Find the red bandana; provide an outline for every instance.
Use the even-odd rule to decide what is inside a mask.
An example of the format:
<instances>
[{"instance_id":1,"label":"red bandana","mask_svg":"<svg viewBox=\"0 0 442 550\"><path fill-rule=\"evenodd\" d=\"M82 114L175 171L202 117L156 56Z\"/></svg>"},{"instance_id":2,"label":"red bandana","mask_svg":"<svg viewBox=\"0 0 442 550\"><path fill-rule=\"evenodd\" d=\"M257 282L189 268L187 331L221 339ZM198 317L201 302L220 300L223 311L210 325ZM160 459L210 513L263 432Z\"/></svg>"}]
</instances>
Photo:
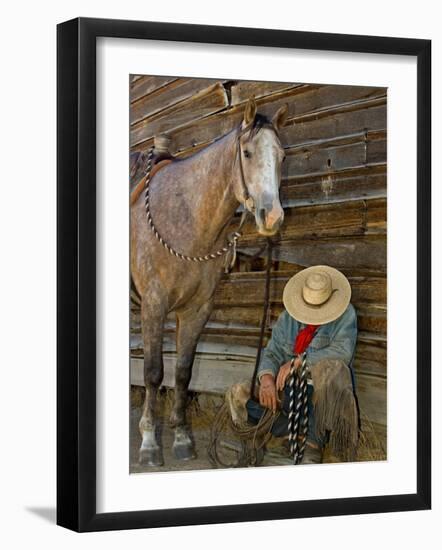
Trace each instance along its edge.
<instances>
[{"instance_id":1,"label":"red bandana","mask_svg":"<svg viewBox=\"0 0 442 550\"><path fill-rule=\"evenodd\" d=\"M318 327L317 325L307 325L304 329L300 330L297 335L294 344L294 351L295 355L299 355L305 352L315 335L316 331Z\"/></svg>"}]
</instances>

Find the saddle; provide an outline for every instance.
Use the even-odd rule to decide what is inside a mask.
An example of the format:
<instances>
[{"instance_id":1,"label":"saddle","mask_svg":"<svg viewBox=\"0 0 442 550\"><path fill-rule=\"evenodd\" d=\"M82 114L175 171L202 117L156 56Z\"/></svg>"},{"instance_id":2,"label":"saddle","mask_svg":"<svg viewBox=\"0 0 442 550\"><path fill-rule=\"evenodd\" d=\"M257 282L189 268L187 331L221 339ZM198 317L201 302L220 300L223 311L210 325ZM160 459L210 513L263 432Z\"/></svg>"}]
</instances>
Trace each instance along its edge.
<instances>
[{"instance_id":1,"label":"saddle","mask_svg":"<svg viewBox=\"0 0 442 550\"><path fill-rule=\"evenodd\" d=\"M135 204L143 190L145 186L148 153L135 152L130 155L130 175L131 181L138 181L131 191L130 204L131 206ZM155 146L152 161L152 167L150 173L150 179L161 169L172 162L178 160L170 152L168 149L168 142L166 146L160 140L163 136L154 139Z\"/></svg>"}]
</instances>

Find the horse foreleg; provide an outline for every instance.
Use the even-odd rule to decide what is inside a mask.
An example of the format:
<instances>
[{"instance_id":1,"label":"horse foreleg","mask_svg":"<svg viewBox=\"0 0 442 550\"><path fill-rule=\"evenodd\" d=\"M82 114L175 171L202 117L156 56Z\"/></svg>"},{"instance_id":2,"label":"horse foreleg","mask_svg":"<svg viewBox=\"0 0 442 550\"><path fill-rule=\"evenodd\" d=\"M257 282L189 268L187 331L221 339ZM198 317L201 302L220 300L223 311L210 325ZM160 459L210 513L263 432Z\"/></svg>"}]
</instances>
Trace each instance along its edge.
<instances>
[{"instance_id":1,"label":"horse foreleg","mask_svg":"<svg viewBox=\"0 0 442 550\"><path fill-rule=\"evenodd\" d=\"M139 462L157 466L163 465L164 461L161 447L158 443L157 437L156 406L158 389L162 381L164 371L162 353L162 341L164 318L164 309L153 300L151 295L141 301L142 324L144 351L144 377L146 392L142 416L139 425L142 441L139 456Z\"/></svg>"},{"instance_id":2,"label":"horse foreleg","mask_svg":"<svg viewBox=\"0 0 442 550\"><path fill-rule=\"evenodd\" d=\"M170 420L172 426L175 427L175 435L173 449L175 457L182 460L188 460L196 457L194 445L186 416L186 410L188 395L188 387L191 379L192 369L197 343L201 333L210 315L213 306L212 302L207 302L198 309L192 308L177 312L177 360L175 374L175 400Z\"/></svg>"}]
</instances>

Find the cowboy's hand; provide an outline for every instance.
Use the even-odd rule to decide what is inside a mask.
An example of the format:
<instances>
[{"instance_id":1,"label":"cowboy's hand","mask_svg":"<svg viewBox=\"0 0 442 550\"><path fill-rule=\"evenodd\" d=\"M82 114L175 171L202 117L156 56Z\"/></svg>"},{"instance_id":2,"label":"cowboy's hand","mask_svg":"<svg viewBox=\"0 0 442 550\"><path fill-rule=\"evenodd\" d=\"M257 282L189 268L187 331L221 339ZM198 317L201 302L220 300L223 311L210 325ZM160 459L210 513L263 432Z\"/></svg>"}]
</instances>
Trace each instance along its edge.
<instances>
[{"instance_id":1,"label":"cowboy's hand","mask_svg":"<svg viewBox=\"0 0 442 550\"><path fill-rule=\"evenodd\" d=\"M276 389L275 381L273 375L269 374L263 374L260 379L259 396L259 401L262 406L271 409L272 411L276 411L279 401L277 394Z\"/></svg>"},{"instance_id":2,"label":"cowboy's hand","mask_svg":"<svg viewBox=\"0 0 442 550\"><path fill-rule=\"evenodd\" d=\"M276 383L276 387L278 391L282 391L289 376L290 372L291 364L291 360L280 367L277 377ZM296 370L300 367L302 362L300 358L296 357L294 365Z\"/></svg>"}]
</instances>

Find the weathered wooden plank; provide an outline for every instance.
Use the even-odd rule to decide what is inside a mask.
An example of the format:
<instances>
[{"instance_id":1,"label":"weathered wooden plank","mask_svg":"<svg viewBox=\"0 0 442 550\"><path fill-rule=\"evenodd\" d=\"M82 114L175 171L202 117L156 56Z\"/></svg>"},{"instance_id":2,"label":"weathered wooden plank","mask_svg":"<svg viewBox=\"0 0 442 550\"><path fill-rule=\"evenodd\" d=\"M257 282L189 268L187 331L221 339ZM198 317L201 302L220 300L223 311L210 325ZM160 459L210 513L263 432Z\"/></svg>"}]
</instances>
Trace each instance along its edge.
<instances>
[{"instance_id":1,"label":"weathered wooden plank","mask_svg":"<svg viewBox=\"0 0 442 550\"><path fill-rule=\"evenodd\" d=\"M208 341L215 341L230 342L243 345L257 345L262 311L261 308L250 308L250 312L244 308L216 309L211 318L206 325L203 332L203 337ZM381 311L373 309L369 310L357 307L358 317L358 342L384 348L386 339L386 310ZM283 307L279 305L273 305L270 309L268 320L268 327L265 333L265 343L271 334L270 328L275 323ZM131 320L131 333L140 335L141 329L138 312L133 312ZM171 315L165 327L165 333L175 333L176 327L174 320Z\"/></svg>"},{"instance_id":2,"label":"weathered wooden plank","mask_svg":"<svg viewBox=\"0 0 442 550\"><path fill-rule=\"evenodd\" d=\"M377 139L368 142L367 147L366 163L385 163L387 160L387 139Z\"/></svg>"},{"instance_id":3,"label":"weathered wooden plank","mask_svg":"<svg viewBox=\"0 0 442 550\"><path fill-rule=\"evenodd\" d=\"M282 240L276 243L273 248L273 259L280 260L293 264L298 264L307 267L312 265L327 264L342 270L358 269L373 273L386 273L386 235L366 235L360 237L356 236L343 238L311 239L294 239ZM250 246L240 243L237 251L250 255L259 254L262 247L260 243L254 244ZM262 257L266 252L261 252Z\"/></svg>"},{"instance_id":4,"label":"weathered wooden plank","mask_svg":"<svg viewBox=\"0 0 442 550\"><path fill-rule=\"evenodd\" d=\"M281 139L284 146L300 144L309 141L332 138L358 132L362 130L371 131L385 130L387 122L385 101L381 98L380 100L366 100L354 103L341 105L327 110L312 112L289 120L281 132Z\"/></svg>"},{"instance_id":5,"label":"weathered wooden plank","mask_svg":"<svg viewBox=\"0 0 442 550\"><path fill-rule=\"evenodd\" d=\"M386 199L373 199L375 200L366 201L367 205L371 205L366 209L366 234L385 234L387 230L387 203Z\"/></svg>"},{"instance_id":6,"label":"weathered wooden plank","mask_svg":"<svg viewBox=\"0 0 442 550\"><path fill-rule=\"evenodd\" d=\"M230 342L201 338L198 343L196 351L199 354L212 354L218 357L225 356L231 360L245 358L255 357L256 353L256 348L248 345L231 345ZM140 333L131 334L131 356L143 355L142 337ZM175 334L169 333L164 335L163 344L163 353L176 353L176 343Z\"/></svg>"},{"instance_id":7,"label":"weathered wooden plank","mask_svg":"<svg viewBox=\"0 0 442 550\"><path fill-rule=\"evenodd\" d=\"M358 397L361 414L368 418L372 422L385 426L387 421L387 383L386 379L363 374L359 374L356 378L356 389Z\"/></svg>"},{"instance_id":8,"label":"weathered wooden plank","mask_svg":"<svg viewBox=\"0 0 442 550\"><path fill-rule=\"evenodd\" d=\"M136 101L142 97L162 88L164 86L168 84L177 80L177 76L149 76L143 75L131 83L130 92L130 99L131 103Z\"/></svg>"},{"instance_id":9,"label":"weathered wooden plank","mask_svg":"<svg viewBox=\"0 0 442 550\"><path fill-rule=\"evenodd\" d=\"M284 207L326 204L351 200L369 199L386 197L387 191L386 164L376 164L363 166L355 168L302 175L296 175L283 179L281 185L280 198Z\"/></svg>"},{"instance_id":10,"label":"weathered wooden plank","mask_svg":"<svg viewBox=\"0 0 442 550\"><path fill-rule=\"evenodd\" d=\"M259 331L249 329L244 331L240 330L232 331L226 334L219 329L212 329L209 325L205 330L200 339L202 342L219 343L226 343L230 347L243 346L253 350L251 356L255 357L257 348L259 343ZM270 337L270 331L266 331L265 341L265 345Z\"/></svg>"},{"instance_id":11,"label":"weathered wooden plank","mask_svg":"<svg viewBox=\"0 0 442 550\"><path fill-rule=\"evenodd\" d=\"M325 110L330 109L334 109L343 107L347 108L360 102L365 103L382 98L386 102L386 88L374 87L331 85L324 85L310 90L298 97L296 101L292 103L289 113L290 118L306 115L310 117L312 113L319 113L322 115Z\"/></svg>"},{"instance_id":12,"label":"weathered wooden plank","mask_svg":"<svg viewBox=\"0 0 442 550\"><path fill-rule=\"evenodd\" d=\"M220 307L231 307L253 305L262 306L264 298L265 272L237 272L223 278L215 293L215 304ZM349 279L352 289L352 302L370 304L386 304L386 279L382 277L350 277ZM275 303L282 303L282 297L283 289L289 279L303 268L299 267L291 271L280 271L272 272L270 288L270 302Z\"/></svg>"},{"instance_id":13,"label":"weathered wooden plank","mask_svg":"<svg viewBox=\"0 0 442 550\"><path fill-rule=\"evenodd\" d=\"M364 201L350 201L343 203L336 203L310 206L292 207L285 210L284 223L278 236L274 238L274 243L291 239L301 239L313 237L326 237L360 235L376 232L385 232L386 228L385 218L386 214L386 199L373 199ZM257 233L254 220L250 216L243 229L243 234L239 242L239 249L246 247L265 244L265 238ZM238 222L236 218L232 223L232 228L237 226Z\"/></svg>"},{"instance_id":14,"label":"weathered wooden plank","mask_svg":"<svg viewBox=\"0 0 442 550\"><path fill-rule=\"evenodd\" d=\"M214 79L194 79L179 78L171 82L159 89L140 98L131 105L130 114L130 121L132 125L137 122L149 118L165 109L169 109L173 105L196 94L217 83Z\"/></svg>"},{"instance_id":15,"label":"weathered wooden plank","mask_svg":"<svg viewBox=\"0 0 442 550\"><path fill-rule=\"evenodd\" d=\"M216 307L213 312L208 323L206 334L211 328L215 327L227 335L235 332L240 333L249 329L256 331L260 326L262 315L262 307ZM385 336L386 332L386 307L381 305L359 306L356 303L356 308L358 319L358 330ZM273 303L269 309L268 322L271 327L276 321L283 309L281 303ZM139 314L134 313L132 325L134 332L139 329ZM173 316L169 316L169 330L174 330Z\"/></svg>"},{"instance_id":16,"label":"weathered wooden plank","mask_svg":"<svg viewBox=\"0 0 442 550\"><path fill-rule=\"evenodd\" d=\"M387 311L385 305L364 305L360 304L357 308L358 326L358 330L374 333L385 335L387 332Z\"/></svg>"},{"instance_id":17,"label":"weathered wooden plank","mask_svg":"<svg viewBox=\"0 0 442 550\"><path fill-rule=\"evenodd\" d=\"M216 139L226 134L235 128L239 126L243 118L244 112L244 106L240 108L230 108L226 110L196 121L191 120L188 124L169 132L172 138L171 147L174 154L178 155L183 152L185 156L197 151L203 146L208 145Z\"/></svg>"},{"instance_id":18,"label":"weathered wooden plank","mask_svg":"<svg viewBox=\"0 0 442 550\"><path fill-rule=\"evenodd\" d=\"M298 152L307 152L320 149L326 149L333 147L348 145L359 143L365 143L367 144L372 141L382 140L386 140L386 129L381 130L374 130L372 131L364 130L348 134L334 136L327 138L311 140L293 145L289 145L284 148L287 155L294 154Z\"/></svg>"},{"instance_id":19,"label":"weathered wooden plank","mask_svg":"<svg viewBox=\"0 0 442 550\"><path fill-rule=\"evenodd\" d=\"M386 363L380 361L368 359L362 359L358 354L358 346L356 346L356 354L353 365L354 371L357 379L359 375L364 374L382 379L386 379Z\"/></svg>"},{"instance_id":20,"label":"weathered wooden plank","mask_svg":"<svg viewBox=\"0 0 442 550\"><path fill-rule=\"evenodd\" d=\"M367 99L362 99L329 105L316 109L299 112L287 122L295 122L299 123L312 121L327 117L333 116L337 114L341 114L347 112L352 112L362 110L360 109L366 110L371 107L382 106L386 105L387 100L386 95L379 96Z\"/></svg>"},{"instance_id":21,"label":"weathered wooden plank","mask_svg":"<svg viewBox=\"0 0 442 550\"><path fill-rule=\"evenodd\" d=\"M231 105L234 106L247 102L249 98L253 96L256 99L268 96L277 92L285 91L296 87L300 85L299 83L291 83L255 81L236 81L231 87Z\"/></svg>"},{"instance_id":22,"label":"weathered wooden plank","mask_svg":"<svg viewBox=\"0 0 442 550\"><path fill-rule=\"evenodd\" d=\"M360 132L333 138L313 141L286 148L286 160L283 166L282 174L284 179L301 176L305 174L320 173L328 174L333 171L365 166L368 162L375 163L386 162L385 132Z\"/></svg>"},{"instance_id":23,"label":"weathered wooden plank","mask_svg":"<svg viewBox=\"0 0 442 550\"><path fill-rule=\"evenodd\" d=\"M377 104L386 102L386 88L353 86L322 85L314 84L304 84L285 91L262 97L257 99L258 112L268 116L272 115L277 107L284 103L288 105L288 113L289 119L300 120L299 117L316 118L324 115L329 110L340 112L344 109L348 111L360 108L360 104L365 105Z\"/></svg>"},{"instance_id":24,"label":"weathered wooden plank","mask_svg":"<svg viewBox=\"0 0 442 550\"><path fill-rule=\"evenodd\" d=\"M203 90L191 97L177 104L164 109L159 113L143 120L133 125L131 129L131 145L133 146L141 143L151 138L158 133L166 132L192 121L193 123L197 120L224 109L228 106L228 99L226 91L220 82Z\"/></svg>"},{"instance_id":25,"label":"weathered wooden plank","mask_svg":"<svg viewBox=\"0 0 442 550\"><path fill-rule=\"evenodd\" d=\"M333 146L327 148L315 149L306 148L302 149L288 150L288 154L282 168L283 177L287 178L291 175L299 175L322 172L329 170L340 170L366 164L366 157L367 145L362 141L355 143Z\"/></svg>"},{"instance_id":26,"label":"weathered wooden plank","mask_svg":"<svg viewBox=\"0 0 442 550\"><path fill-rule=\"evenodd\" d=\"M256 308L252 314L246 313L242 307L242 320L236 316L237 311L230 308L224 308L220 320L212 317L205 326L201 337L208 342L226 342L233 345L256 346L259 340L260 328L260 317L258 312L262 308ZM363 356L368 359L373 358L373 350L379 350L385 362L386 358L385 352L387 345L386 332L368 332L358 325L358 345L361 344L363 350L371 350L370 353L366 352ZM386 305L372 305L372 312L366 310L363 305L354 304L360 316L369 315L375 315L383 317L383 324L386 325ZM265 342L271 335L271 330L283 307L273 303L271 310L271 314L268 318L265 333ZM131 310L131 334L141 334L140 311L136 308ZM170 313L164 327L164 334L175 334L176 324L174 315ZM249 323L247 319L252 319L253 323Z\"/></svg>"},{"instance_id":27,"label":"weathered wooden plank","mask_svg":"<svg viewBox=\"0 0 442 550\"><path fill-rule=\"evenodd\" d=\"M227 360L223 357L218 357L207 354L197 354L193 367L191 380L189 386L189 390L197 392L203 392L223 395L232 384L246 380L250 380L253 373L253 363L250 359L242 360L238 359L232 360ZM162 386L167 387L175 387L175 354L165 354L163 355L164 369L164 376ZM143 363L142 359L131 357L131 384L143 386Z\"/></svg>"},{"instance_id":28,"label":"weathered wooden plank","mask_svg":"<svg viewBox=\"0 0 442 550\"><path fill-rule=\"evenodd\" d=\"M262 308L258 307L231 307L227 308L219 307L214 309L210 318L210 322L225 326L227 328L232 327L230 328L245 326L256 328L260 326L262 315ZM268 323L273 326L283 309L280 304L273 304L269 307L268 314Z\"/></svg>"},{"instance_id":29,"label":"weathered wooden plank","mask_svg":"<svg viewBox=\"0 0 442 550\"><path fill-rule=\"evenodd\" d=\"M227 327L232 324L237 325L245 325L255 327L255 328L260 326L262 315L262 307L224 307L220 306L215 308L210 318L211 321L224 324ZM361 305L355 304L358 320L358 326L359 330L381 334L386 334L386 310L385 306L377 305ZM282 303L273 303L269 308L268 318L271 324L275 322L283 310Z\"/></svg>"}]
</instances>

